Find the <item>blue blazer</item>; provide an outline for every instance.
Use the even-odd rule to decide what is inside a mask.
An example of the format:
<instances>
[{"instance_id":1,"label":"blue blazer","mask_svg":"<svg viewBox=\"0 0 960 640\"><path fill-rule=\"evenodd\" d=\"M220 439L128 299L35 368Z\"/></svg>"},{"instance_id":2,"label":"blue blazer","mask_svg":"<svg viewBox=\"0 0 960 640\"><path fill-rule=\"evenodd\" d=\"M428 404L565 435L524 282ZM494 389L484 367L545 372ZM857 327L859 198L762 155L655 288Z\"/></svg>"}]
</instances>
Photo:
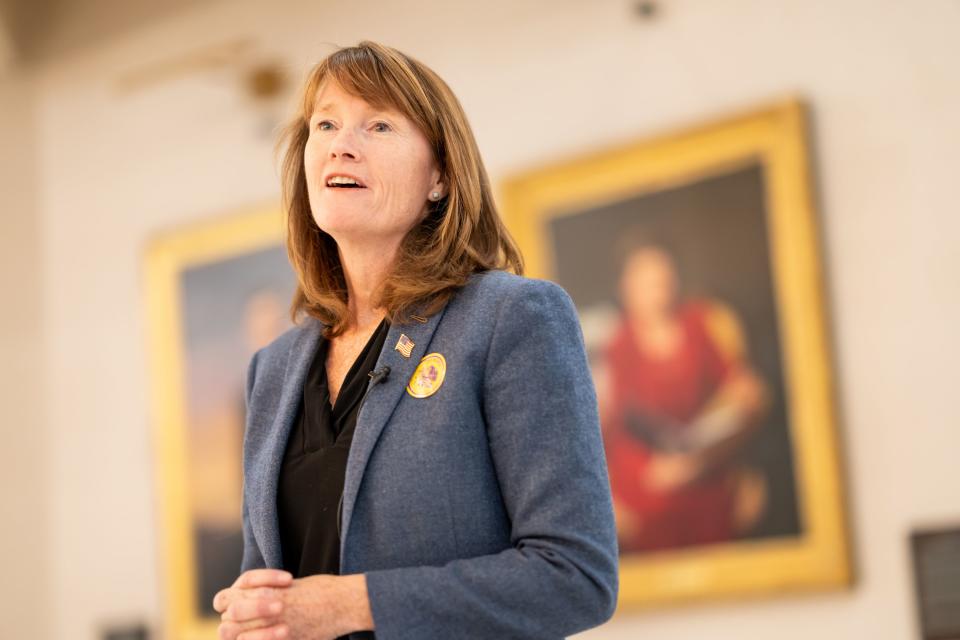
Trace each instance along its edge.
<instances>
[{"instance_id":1,"label":"blue blazer","mask_svg":"<svg viewBox=\"0 0 960 640\"><path fill-rule=\"evenodd\" d=\"M495 270L474 274L443 309L425 320L391 326L375 368L391 367L386 380L371 383L359 415L347 463L342 507L341 574L365 573L376 631L350 635L384 640L561 638L605 622L615 611L618 591L618 551L609 482L599 425L596 398L576 310L567 292L554 283ZM244 440L243 555L241 570L283 567L276 500L281 460L323 324L310 317L253 355L246 380L247 420ZM444 381L432 395L414 398L405 388L422 356L439 352L447 362ZM394 348L403 332L414 344L409 359Z\"/></svg>"}]
</instances>

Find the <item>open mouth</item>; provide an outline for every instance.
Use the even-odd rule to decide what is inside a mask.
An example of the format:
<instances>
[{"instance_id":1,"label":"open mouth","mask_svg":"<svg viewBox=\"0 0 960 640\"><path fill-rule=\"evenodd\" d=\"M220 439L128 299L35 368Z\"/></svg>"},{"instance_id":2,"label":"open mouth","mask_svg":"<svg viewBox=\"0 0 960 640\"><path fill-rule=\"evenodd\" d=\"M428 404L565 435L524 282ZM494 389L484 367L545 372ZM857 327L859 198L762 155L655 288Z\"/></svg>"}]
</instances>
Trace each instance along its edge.
<instances>
[{"instance_id":1,"label":"open mouth","mask_svg":"<svg viewBox=\"0 0 960 640\"><path fill-rule=\"evenodd\" d=\"M343 175L332 175L326 182L326 186L331 188L352 189L361 189L366 187L356 179L352 177Z\"/></svg>"}]
</instances>

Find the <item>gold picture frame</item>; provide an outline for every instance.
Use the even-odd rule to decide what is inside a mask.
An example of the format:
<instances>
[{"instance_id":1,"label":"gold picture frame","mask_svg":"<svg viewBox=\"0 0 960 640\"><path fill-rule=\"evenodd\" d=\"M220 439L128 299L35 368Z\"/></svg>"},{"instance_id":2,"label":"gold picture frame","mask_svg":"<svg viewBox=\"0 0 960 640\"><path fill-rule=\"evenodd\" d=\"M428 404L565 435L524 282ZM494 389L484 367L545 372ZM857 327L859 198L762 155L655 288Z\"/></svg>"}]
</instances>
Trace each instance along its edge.
<instances>
[{"instance_id":1,"label":"gold picture frame","mask_svg":"<svg viewBox=\"0 0 960 640\"><path fill-rule=\"evenodd\" d=\"M723 177L753 170L760 181L753 197L762 209L766 233L757 235L766 246L772 306L770 333L779 336L785 438L789 440L797 533L724 541L712 544L621 555L620 610L712 599L745 597L846 587L852 578L838 448L838 436L817 224L814 208L808 153L805 104L794 96L767 106L660 137L598 151L515 174L501 184L500 203L507 224L524 253L528 276L567 282L558 276L567 268L568 280L585 290L582 271L605 260L602 249L588 248L593 218L599 226L615 208L623 220L626 202L640 212L651 201L670 207L683 194L690 229L696 229L697 210L707 222L718 195L699 196L694 186ZM693 266L703 272L723 270L725 263ZM691 249L691 263L707 260ZM563 236L568 238L565 251L557 248ZM561 231L581 219L575 231ZM578 261L573 267L564 267L565 261ZM582 250L588 257L570 257ZM736 229L759 225L740 224Z\"/></svg>"},{"instance_id":2,"label":"gold picture frame","mask_svg":"<svg viewBox=\"0 0 960 640\"><path fill-rule=\"evenodd\" d=\"M160 549L164 599L161 637L182 640L198 640L215 637L220 616L212 609L212 595L239 575L242 547L240 512L242 485L243 378L252 352L283 329L292 280L284 249L284 219L278 207L265 206L157 234L146 246L143 276L148 329L148 349ZM235 307L255 294L259 317L250 343L238 342L243 314ZM204 519L219 523L205 534ZM206 365L197 367L197 352L206 349L200 357Z\"/></svg>"}]
</instances>

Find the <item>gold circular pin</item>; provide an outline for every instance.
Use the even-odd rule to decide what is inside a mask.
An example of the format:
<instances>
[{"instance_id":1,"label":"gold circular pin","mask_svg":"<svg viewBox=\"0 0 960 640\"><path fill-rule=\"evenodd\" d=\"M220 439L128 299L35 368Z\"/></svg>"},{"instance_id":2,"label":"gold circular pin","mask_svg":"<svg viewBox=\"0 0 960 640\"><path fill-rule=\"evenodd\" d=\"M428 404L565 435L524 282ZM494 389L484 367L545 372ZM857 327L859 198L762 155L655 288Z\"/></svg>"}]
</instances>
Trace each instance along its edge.
<instances>
[{"instance_id":1,"label":"gold circular pin","mask_svg":"<svg viewBox=\"0 0 960 640\"><path fill-rule=\"evenodd\" d=\"M430 353L421 358L406 387L407 392L412 396L418 398L424 398L436 393L444 381L446 368L445 358L439 353Z\"/></svg>"}]
</instances>

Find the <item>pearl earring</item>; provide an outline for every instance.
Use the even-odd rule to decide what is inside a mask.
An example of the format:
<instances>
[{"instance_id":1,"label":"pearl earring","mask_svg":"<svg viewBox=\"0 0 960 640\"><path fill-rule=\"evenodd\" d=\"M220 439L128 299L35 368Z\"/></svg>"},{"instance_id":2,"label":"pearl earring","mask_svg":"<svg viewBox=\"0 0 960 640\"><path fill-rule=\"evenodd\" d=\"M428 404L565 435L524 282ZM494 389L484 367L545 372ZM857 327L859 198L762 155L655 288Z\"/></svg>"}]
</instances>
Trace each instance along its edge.
<instances>
[{"instance_id":1,"label":"pearl earring","mask_svg":"<svg viewBox=\"0 0 960 640\"><path fill-rule=\"evenodd\" d=\"M440 197L440 193L435 191L431 193L431 199L434 200L438 200Z\"/></svg>"}]
</instances>

